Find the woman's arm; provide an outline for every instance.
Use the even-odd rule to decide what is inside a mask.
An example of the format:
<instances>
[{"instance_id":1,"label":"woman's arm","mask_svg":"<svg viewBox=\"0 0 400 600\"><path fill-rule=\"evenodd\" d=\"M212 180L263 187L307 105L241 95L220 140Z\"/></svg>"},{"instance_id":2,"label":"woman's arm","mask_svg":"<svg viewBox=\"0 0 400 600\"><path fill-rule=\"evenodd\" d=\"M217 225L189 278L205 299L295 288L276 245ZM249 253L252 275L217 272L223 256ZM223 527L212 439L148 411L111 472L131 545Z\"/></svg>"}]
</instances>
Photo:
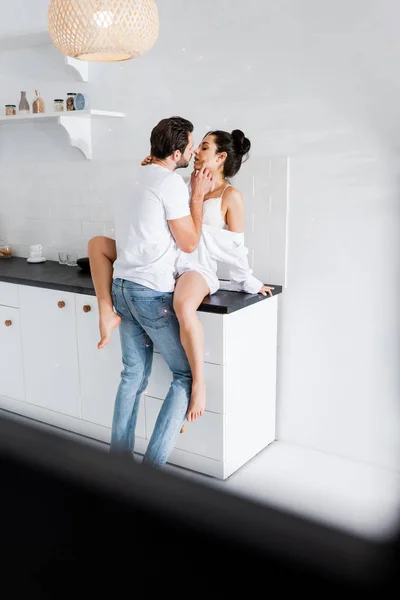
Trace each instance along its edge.
<instances>
[{"instance_id":1,"label":"woman's arm","mask_svg":"<svg viewBox=\"0 0 400 600\"><path fill-rule=\"evenodd\" d=\"M226 221L229 231L240 233L244 232L244 202L241 194L235 187L229 187L223 195L223 203L226 207Z\"/></svg>"}]
</instances>

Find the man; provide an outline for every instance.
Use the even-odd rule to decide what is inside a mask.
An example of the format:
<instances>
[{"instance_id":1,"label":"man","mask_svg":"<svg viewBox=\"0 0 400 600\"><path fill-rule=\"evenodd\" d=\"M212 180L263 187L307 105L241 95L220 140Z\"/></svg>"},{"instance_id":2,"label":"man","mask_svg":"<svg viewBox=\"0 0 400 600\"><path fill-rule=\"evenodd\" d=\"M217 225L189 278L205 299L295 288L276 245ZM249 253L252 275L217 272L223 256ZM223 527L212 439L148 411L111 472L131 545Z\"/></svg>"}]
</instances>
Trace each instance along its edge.
<instances>
[{"instance_id":1,"label":"man","mask_svg":"<svg viewBox=\"0 0 400 600\"><path fill-rule=\"evenodd\" d=\"M179 249L190 254L196 249L201 235L203 202L212 185L212 178L207 170L201 169L191 180L192 197L190 201L188 188L183 179L174 171L188 166L194 150L192 123L179 117L172 117L161 121L153 130L151 136L152 165L141 170L132 194L118 202L115 217L115 240L117 252L113 273L112 299L117 315L113 311L108 300L109 292L104 283L108 281L106 270L110 264L108 259L102 260L98 253L96 238L88 243L92 275L98 299L102 340L99 347L108 342L111 330L120 324L123 369L115 403L112 427L111 451L132 453L134 448L135 430L141 395L146 387L151 370L154 343L174 375L171 386L162 406L143 461L159 468L166 463L185 420L191 394L192 374L180 337L179 325L173 309L173 293L175 282L175 265Z\"/></svg>"}]
</instances>

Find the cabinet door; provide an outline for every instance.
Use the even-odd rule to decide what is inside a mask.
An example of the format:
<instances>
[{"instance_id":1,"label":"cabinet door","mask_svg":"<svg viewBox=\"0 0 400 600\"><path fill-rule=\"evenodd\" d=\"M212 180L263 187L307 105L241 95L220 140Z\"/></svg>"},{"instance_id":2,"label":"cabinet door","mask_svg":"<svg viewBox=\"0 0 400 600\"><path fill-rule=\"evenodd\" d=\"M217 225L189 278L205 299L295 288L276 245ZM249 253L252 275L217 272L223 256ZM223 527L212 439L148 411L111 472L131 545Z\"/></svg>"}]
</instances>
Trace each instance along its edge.
<instances>
[{"instance_id":1,"label":"cabinet door","mask_svg":"<svg viewBox=\"0 0 400 600\"><path fill-rule=\"evenodd\" d=\"M224 327L226 316L224 315L201 312L198 312L197 315L204 328L204 359L206 363L212 363L220 365L225 365L224 346Z\"/></svg>"},{"instance_id":2,"label":"cabinet door","mask_svg":"<svg viewBox=\"0 0 400 600\"><path fill-rule=\"evenodd\" d=\"M0 306L0 395L21 401L25 400L25 394L23 376L22 353L19 311L18 309Z\"/></svg>"},{"instance_id":3,"label":"cabinet door","mask_svg":"<svg viewBox=\"0 0 400 600\"><path fill-rule=\"evenodd\" d=\"M226 315L207 313L198 311L197 315L203 326L204 332L204 359L205 363L211 363L219 365L225 365L226 363L224 348L225 325ZM154 345L154 352L159 353L158 349Z\"/></svg>"},{"instance_id":4,"label":"cabinet door","mask_svg":"<svg viewBox=\"0 0 400 600\"><path fill-rule=\"evenodd\" d=\"M70 293L27 286L19 286L19 293L23 351L26 391L26 402L74 417L80 417L79 379L75 313L74 295Z\"/></svg>"},{"instance_id":5,"label":"cabinet door","mask_svg":"<svg viewBox=\"0 0 400 600\"><path fill-rule=\"evenodd\" d=\"M18 287L16 284L12 284L5 282L0 282L0 305L18 308L19 307L18 292Z\"/></svg>"},{"instance_id":6,"label":"cabinet door","mask_svg":"<svg viewBox=\"0 0 400 600\"><path fill-rule=\"evenodd\" d=\"M225 413L224 406L224 373L225 367L209 363L205 363L204 368L205 381L207 390L207 396L206 411L221 414ZM164 399L168 392L173 376L162 356L158 353L154 353L152 370L145 393L150 396L155 398Z\"/></svg>"},{"instance_id":7,"label":"cabinet door","mask_svg":"<svg viewBox=\"0 0 400 600\"><path fill-rule=\"evenodd\" d=\"M121 371L123 367L121 353L119 333L118 329L113 332L110 344L99 351L97 347L99 339L99 321L97 301L94 296L75 294L79 362L80 376L80 387L82 403L82 419L100 425L111 428L115 399L119 384ZM137 422L136 435L145 439L145 412L142 399Z\"/></svg>"}]
</instances>

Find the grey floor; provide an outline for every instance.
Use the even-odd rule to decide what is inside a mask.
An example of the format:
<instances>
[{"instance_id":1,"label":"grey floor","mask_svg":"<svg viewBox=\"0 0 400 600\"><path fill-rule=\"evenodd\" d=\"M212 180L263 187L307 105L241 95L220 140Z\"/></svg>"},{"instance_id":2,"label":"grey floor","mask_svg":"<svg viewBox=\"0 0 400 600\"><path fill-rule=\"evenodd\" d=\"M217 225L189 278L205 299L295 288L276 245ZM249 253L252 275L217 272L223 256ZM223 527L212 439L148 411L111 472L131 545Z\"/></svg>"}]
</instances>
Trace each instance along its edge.
<instances>
[{"instance_id":1,"label":"grey floor","mask_svg":"<svg viewBox=\"0 0 400 600\"><path fill-rule=\"evenodd\" d=\"M248 498L301 515L351 533L371 539L384 539L390 537L399 523L400 509L400 473L358 462L354 462L313 450L276 441L226 480L222 481L170 465L164 467L167 471L195 481L201 484L219 487L230 493ZM81 443L88 444L106 452L109 450L109 445L62 430L56 429L57 433ZM54 431L53 427L7 413L8 417L33 424L37 427ZM137 461L142 460L138 454Z\"/></svg>"}]
</instances>

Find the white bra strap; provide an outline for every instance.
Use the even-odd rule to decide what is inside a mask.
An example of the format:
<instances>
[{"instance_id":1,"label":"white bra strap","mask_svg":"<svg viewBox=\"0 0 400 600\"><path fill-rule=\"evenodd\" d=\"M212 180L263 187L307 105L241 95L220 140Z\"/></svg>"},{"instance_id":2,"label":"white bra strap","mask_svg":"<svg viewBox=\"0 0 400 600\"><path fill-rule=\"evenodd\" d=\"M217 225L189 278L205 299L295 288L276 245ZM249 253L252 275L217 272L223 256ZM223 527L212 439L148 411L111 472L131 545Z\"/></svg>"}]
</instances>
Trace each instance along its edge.
<instances>
[{"instance_id":1,"label":"white bra strap","mask_svg":"<svg viewBox=\"0 0 400 600\"><path fill-rule=\"evenodd\" d=\"M229 187L233 187L232 186L231 184L228 184L224 189L222 193L221 198L222 199L225 192Z\"/></svg>"}]
</instances>

